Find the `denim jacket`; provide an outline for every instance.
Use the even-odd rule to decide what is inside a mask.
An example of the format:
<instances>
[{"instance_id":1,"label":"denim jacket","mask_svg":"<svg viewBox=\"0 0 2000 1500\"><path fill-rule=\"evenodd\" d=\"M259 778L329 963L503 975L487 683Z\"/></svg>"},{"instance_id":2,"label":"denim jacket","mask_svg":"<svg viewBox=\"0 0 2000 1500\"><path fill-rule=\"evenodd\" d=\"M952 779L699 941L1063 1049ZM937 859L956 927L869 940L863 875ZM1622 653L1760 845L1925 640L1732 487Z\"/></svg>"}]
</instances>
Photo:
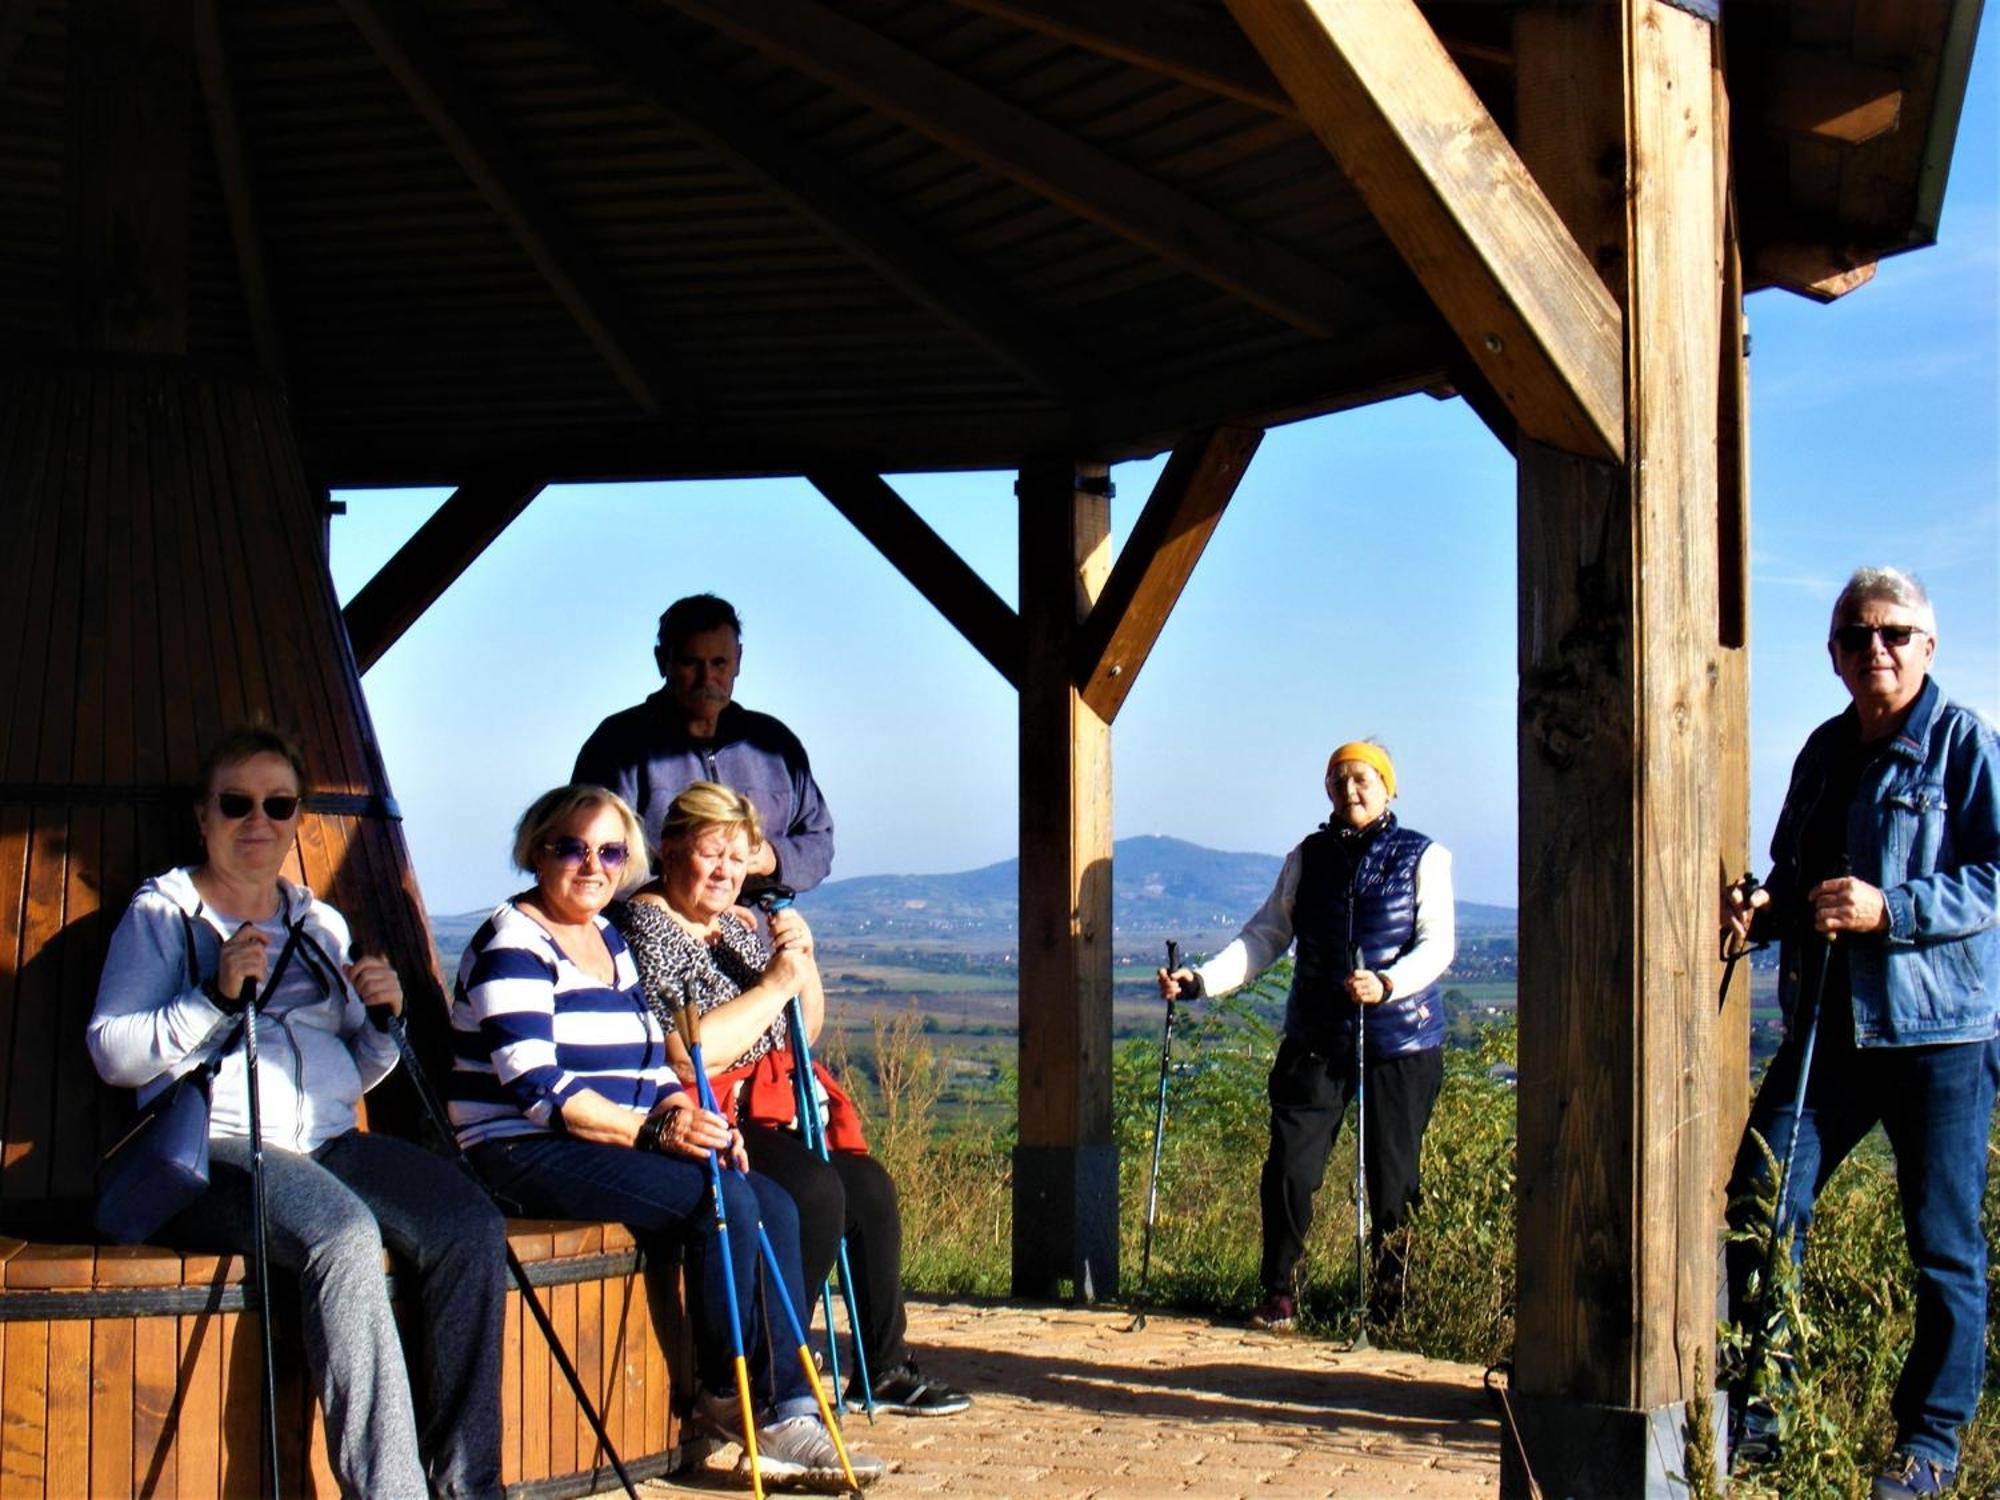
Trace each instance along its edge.
<instances>
[{"instance_id":1,"label":"denim jacket","mask_svg":"<svg viewBox=\"0 0 2000 1500\"><path fill-rule=\"evenodd\" d=\"M1944 700L1933 678L1927 679L1902 728L1863 780L1847 813L1847 844L1853 875L1883 890L1889 915L1888 931L1855 938L1848 955L1856 1040L1863 1047L1982 1041L1995 1036L2000 1018L2000 739L1975 713ZM1858 734L1857 713L1851 706L1812 733L1797 760L1772 843L1771 912L1797 909L1801 839L1838 746ZM1802 932L1783 933L1779 998L1788 1019L1798 998Z\"/></svg>"}]
</instances>

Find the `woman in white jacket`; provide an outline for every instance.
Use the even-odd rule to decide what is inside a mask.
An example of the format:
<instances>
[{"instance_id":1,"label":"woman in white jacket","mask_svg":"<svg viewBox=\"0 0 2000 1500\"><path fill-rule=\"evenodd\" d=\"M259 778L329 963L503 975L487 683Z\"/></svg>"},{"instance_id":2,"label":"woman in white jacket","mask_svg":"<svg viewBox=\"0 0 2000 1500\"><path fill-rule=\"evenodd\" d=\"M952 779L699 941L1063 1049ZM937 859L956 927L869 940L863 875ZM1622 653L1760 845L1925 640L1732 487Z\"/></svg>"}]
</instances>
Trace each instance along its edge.
<instances>
[{"instance_id":1,"label":"woman in white jacket","mask_svg":"<svg viewBox=\"0 0 2000 1500\"><path fill-rule=\"evenodd\" d=\"M498 1212L458 1168L413 1143L356 1129L357 1100L397 1065L395 1040L368 1021L370 1008L399 1013L403 998L396 971L381 957L348 961L349 931L339 913L278 875L293 846L307 776L301 751L287 736L255 727L231 733L204 761L195 811L205 850L203 862L146 881L113 933L87 1037L94 1063L106 1082L138 1089L141 1103L227 1047L212 1087L210 1188L160 1232L162 1242L190 1249L247 1253L251 1232L247 1087L238 1033L247 983L253 982L271 1262L298 1277L309 1371L326 1413L333 1466L345 1493L368 1496L499 1495L499 1352L503 1338L504 1230ZM383 1246L394 1252L422 1309L416 1403L384 1284Z\"/></svg>"}]
</instances>

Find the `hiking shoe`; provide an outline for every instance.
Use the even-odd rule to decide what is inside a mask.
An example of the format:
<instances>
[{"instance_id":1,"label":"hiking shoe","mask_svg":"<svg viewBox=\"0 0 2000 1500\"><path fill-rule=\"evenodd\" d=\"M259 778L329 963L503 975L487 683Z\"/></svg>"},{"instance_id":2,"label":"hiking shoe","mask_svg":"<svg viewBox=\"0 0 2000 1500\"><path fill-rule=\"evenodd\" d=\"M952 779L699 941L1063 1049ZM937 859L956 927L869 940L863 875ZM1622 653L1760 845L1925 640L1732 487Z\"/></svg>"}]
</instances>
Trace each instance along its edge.
<instances>
[{"instance_id":1,"label":"hiking shoe","mask_svg":"<svg viewBox=\"0 0 2000 1500\"><path fill-rule=\"evenodd\" d=\"M1871 1500L1908 1500L1912 1497L1941 1495L1948 1491L1956 1477L1956 1470L1942 1467L1929 1458L1899 1450L1890 1456L1886 1467L1874 1477L1871 1488Z\"/></svg>"},{"instance_id":2,"label":"hiking shoe","mask_svg":"<svg viewBox=\"0 0 2000 1500\"><path fill-rule=\"evenodd\" d=\"M740 1444L741 1414L739 1397L732 1392L703 1390L698 1393L682 1429L680 1466L684 1469L697 1467L725 1447Z\"/></svg>"},{"instance_id":3,"label":"hiking shoe","mask_svg":"<svg viewBox=\"0 0 2000 1500\"><path fill-rule=\"evenodd\" d=\"M874 1408L877 1412L926 1417L950 1415L966 1410L971 1403L968 1396L940 1382L923 1377L913 1362L906 1362L894 1367L873 1383ZM858 1379L849 1386L846 1400L848 1405L866 1407Z\"/></svg>"},{"instance_id":4,"label":"hiking shoe","mask_svg":"<svg viewBox=\"0 0 2000 1500\"><path fill-rule=\"evenodd\" d=\"M817 1415L799 1415L760 1428L757 1434L758 1476L763 1482L844 1492L847 1480L831 1436ZM856 1452L850 1447L847 1455L857 1484L865 1488L887 1472L882 1459ZM749 1479L749 1462L747 1452L735 1468L739 1478Z\"/></svg>"},{"instance_id":5,"label":"hiking shoe","mask_svg":"<svg viewBox=\"0 0 2000 1500\"><path fill-rule=\"evenodd\" d=\"M1248 1322L1252 1328L1278 1332L1290 1332L1296 1327L1296 1302L1292 1295L1281 1293L1272 1293L1250 1314Z\"/></svg>"}]
</instances>

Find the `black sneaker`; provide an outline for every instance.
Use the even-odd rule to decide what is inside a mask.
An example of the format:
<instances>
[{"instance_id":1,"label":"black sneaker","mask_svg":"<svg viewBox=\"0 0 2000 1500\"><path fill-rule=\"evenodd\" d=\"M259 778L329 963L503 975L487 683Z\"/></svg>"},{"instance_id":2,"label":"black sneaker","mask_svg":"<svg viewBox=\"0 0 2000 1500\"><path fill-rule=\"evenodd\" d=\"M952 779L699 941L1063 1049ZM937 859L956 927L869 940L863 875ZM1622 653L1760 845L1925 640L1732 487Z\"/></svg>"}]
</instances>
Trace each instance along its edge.
<instances>
[{"instance_id":1,"label":"black sneaker","mask_svg":"<svg viewBox=\"0 0 2000 1500\"><path fill-rule=\"evenodd\" d=\"M949 1415L965 1411L971 1403L968 1396L942 1383L922 1377L914 1363L904 1362L876 1378L873 1383L874 1408L879 1413L929 1417ZM850 1407L864 1407L858 1381L849 1385L846 1401Z\"/></svg>"}]
</instances>

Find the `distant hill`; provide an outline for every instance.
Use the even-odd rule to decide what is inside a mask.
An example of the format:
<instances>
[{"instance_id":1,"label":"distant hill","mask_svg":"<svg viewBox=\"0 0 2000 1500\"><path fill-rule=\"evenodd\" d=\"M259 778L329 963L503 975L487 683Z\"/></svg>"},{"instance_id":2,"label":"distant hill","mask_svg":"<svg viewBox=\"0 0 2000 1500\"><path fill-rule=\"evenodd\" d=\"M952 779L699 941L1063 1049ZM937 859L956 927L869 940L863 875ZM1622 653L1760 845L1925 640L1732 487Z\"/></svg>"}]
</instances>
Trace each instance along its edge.
<instances>
[{"instance_id":1,"label":"distant hill","mask_svg":"<svg viewBox=\"0 0 2000 1500\"><path fill-rule=\"evenodd\" d=\"M1279 855L1217 851L1171 836L1140 836L1119 840L1114 847L1114 921L1121 947L1156 937L1176 936L1194 952L1226 939L1264 902L1283 863ZM830 939L937 941L976 948L1012 947L1017 931L1018 859L1010 859L969 871L918 875L878 875L828 881L800 902L818 935ZM1513 934L1518 915L1515 909L1460 901L1457 920L1463 934ZM433 916L439 948L450 965L487 913Z\"/></svg>"}]
</instances>

